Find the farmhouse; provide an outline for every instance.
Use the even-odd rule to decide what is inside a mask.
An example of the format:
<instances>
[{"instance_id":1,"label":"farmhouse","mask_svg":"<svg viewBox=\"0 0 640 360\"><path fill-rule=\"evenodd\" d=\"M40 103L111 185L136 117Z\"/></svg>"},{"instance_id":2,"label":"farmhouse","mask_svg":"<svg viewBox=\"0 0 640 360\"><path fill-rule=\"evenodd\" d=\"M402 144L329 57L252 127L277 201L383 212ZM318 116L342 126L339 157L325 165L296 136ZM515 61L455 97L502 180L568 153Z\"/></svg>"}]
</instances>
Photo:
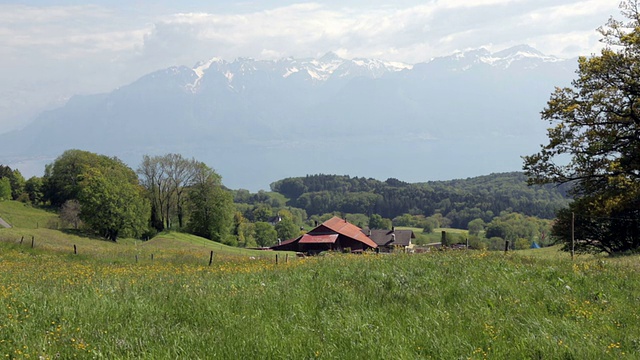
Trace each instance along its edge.
<instances>
[{"instance_id":1,"label":"farmhouse","mask_svg":"<svg viewBox=\"0 0 640 360\"><path fill-rule=\"evenodd\" d=\"M375 249L378 245L373 241L358 227L344 220L337 217L333 217L313 229L300 237L283 242L278 245L272 247L273 250L293 251L311 254L316 254L323 251L343 251L360 252L369 249Z\"/></svg>"},{"instance_id":2,"label":"farmhouse","mask_svg":"<svg viewBox=\"0 0 640 360\"><path fill-rule=\"evenodd\" d=\"M399 248L405 251L407 251L413 248L412 239L415 239L415 235L412 230L397 230L393 226L391 230L362 230L362 232L367 234L369 238L373 240L378 246L379 252L390 252Z\"/></svg>"}]
</instances>

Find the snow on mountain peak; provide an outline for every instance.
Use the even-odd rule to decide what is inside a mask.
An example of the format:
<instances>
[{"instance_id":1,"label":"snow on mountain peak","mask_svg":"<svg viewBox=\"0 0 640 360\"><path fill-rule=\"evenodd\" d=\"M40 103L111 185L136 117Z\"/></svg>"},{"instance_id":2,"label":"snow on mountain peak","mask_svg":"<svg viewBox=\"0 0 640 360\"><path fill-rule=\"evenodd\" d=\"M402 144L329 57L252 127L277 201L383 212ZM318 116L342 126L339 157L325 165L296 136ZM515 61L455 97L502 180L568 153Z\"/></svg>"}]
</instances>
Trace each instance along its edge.
<instances>
[{"instance_id":1,"label":"snow on mountain peak","mask_svg":"<svg viewBox=\"0 0 640 360\"><path fill-rule=\"evenodd\" d=\"M410 69L414 66L398 62L390 62L374 59L368 59L360 58L349 60L342 58L333 52L329 52L319 58L308 58L298 59L290 57L274 61L239 58L230 63L218 58L214 58L205 62L199 62L192 69L196 76L196 80L187 86L188 90L194 92L198 91L202 79L207 71L215 71L226 77L230 88L234 88L233 83L239 79L250 76L258 72L272 72L284 78L288 78L295 74L313 82L324 82L333 77L338 78L361 76L376 78L383 76L388 73Z\"/></svg>"},{"instance_id":2,"label":"snow on mountain peak","mask_svg":"<svg viewBox=\"0 0 640 360\"><path fill-rule=\"evenodd\" d=\"M517 62L523 62L525 67L530 68L537 67L540 63L566 61L563 59L546 55L539 51L527 45L519 45L493 53L484 48L456 52L452 55L430 60L448 64L449 69L460 71L465 71L478 64L484 64L504 68L508 68Z\"/></svg>"},{"instance_id":3,"label":"snow on mountain peak","mask_svg":"<svg viewBox=\"0 0 640 360\"><path fill-rule=\"evenodd\" d=\"M271 73L286 79L293 77L316 83L321 83L333 78L338 79L352 78L360 76L372 78L379 78L388 74L413 69L413 65L376 59L362 58L344 59L331 51L318 58L306 58L298 59L291 57L274 61L245 58L239 58L230 63L218 58L213 58L207 61L198 63L192 68L196 79L190 84L185 87L192 92L197 92L201 84L202 79L208 71L219 73L225 77L229 87L234 89L237 84L261 73ZM517 63L526 68L533 68L542 63L563 61L565 60L546 55L539 51L527 45L519 45L493 53L485 48L480 48L456 52L452 55L433 59L429 62L435 62L452 71L466 71L475 66L481 65L499 67L505 69Z\"/></svg>"},{"instance_id":4,"label":"snow on mountain peak","mask_svg":"<svg viewBox=\"0 0 640 360\"><path fill-rule=\"evenodd\" d=\"M527 59L532 60L536 60L542 62L554 62L563 61L565 60L552 56L546 55L536 49L526 45L518 45L492 54L490 62L494 62L505 67L509 67L514 61Z\"/></svg>"}]
</instances>

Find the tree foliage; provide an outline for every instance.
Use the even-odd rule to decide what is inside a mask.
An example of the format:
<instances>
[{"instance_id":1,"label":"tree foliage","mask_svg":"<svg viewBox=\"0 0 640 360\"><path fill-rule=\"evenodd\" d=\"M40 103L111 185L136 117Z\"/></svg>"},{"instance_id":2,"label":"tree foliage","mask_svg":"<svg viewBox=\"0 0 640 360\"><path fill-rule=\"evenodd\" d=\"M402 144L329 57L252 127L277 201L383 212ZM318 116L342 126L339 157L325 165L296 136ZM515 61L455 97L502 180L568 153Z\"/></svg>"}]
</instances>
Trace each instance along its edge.
<instances>
[{"instance_id":1,"label":"tree foliage","mask_svg":"<svg viewBox=\"0 0 640 360\"><path fill-rule=\"evenodd\" d=\"M258 245L262 247L266 247L271 246L276 244L278 234L273 226L268 223L264 222L257 222L254 224L255 236L255 240Z\"/></svg>"},{"instance_id":2,"label":"tree foliage","mask_svg":"<svg viewBox=\"0 0 640 360\"><path fill-rule=\"evenodd\" d=\"M8 178L0 178L0 201L5 200L10 200L11 198L11 186L10 182Z\"/></svg>"},{"instance_id":3,"label":"tree foliage","mask_svg":"<svg viewBox=\"0 0 640 360\"><path fill-rule=\"evenodd\" d=\"M139 237L146 231L150 212L149 204L143 193L143 189L138 183L134 172L123 163L115 163L113 167L92 167L83 172L78 183L80 191L78 195L81 206L80 218L92 229L111 241L117 241L119 236Z\"/></svg>"},{"instance_id":4,"label":"tree foliage","mask_svg":"<svg viewBox=\"0 0 640 360\"><path fill-rule=\"evenodd\" d=\"M43 180L45 201L49 201L53 207L60 207L65 201L73 199L78 199L81 190L80 183L83 174L93 168L108 168L117 164L125 166L120 160L86 151L73 149L66 151L56 159L53 163L46 166ZM129 181L137 181L135 174L127 174Z\"/></svg>"},{"instance_id":5,"label":"tree foliage","mask_svg":"<svg viewBox=\"0 0 640 360\"><path fill-rule=\"evenodd\" d=\"M30 178L25 182L25 191L31 203L36 205L40 203L43 199L44 195L43 190L43 183L42 178L34 176Z\"/></svg>"},{"instance_id":6,"label":"tree foliage","mask_svg":"<svg viewBox=\"0 0 640 360\"><path fill-rule=\"evenodd\" d=\"M7 199L17 200L22 194L24 192L25 180L19 170L15 169L12 170L9 166L0 165L0 179L4 178L8 180L10 185L11 191L11 195Z\"/></svg>"},{"instance_id":7,"label":"tree foliage","mask_svg":"<svg viewBox=\"0 0 640 360\"><path fill-rule=\"evenodd\" d=\"M392 223L390 219L386 219L381 216L377 214L372 214L369 218L369 222L368 224L370 229L391 229L392 225Z\"/></svg>"},{"instance_id":8,"label":"tree foliage","mask_svg":"<svg viewBox=\"0 0 640 360\"><path fill-rule=\"evenodd\" d=\"M277 233L278 238L283 241L289 240L298 237L300 233L300 228L293 221L290 217L285 217L275 225L275 229Z\"/></svg>"},{"instance_id":9,"label":"tree foliage","mask_svg":"<svg viewBox=\"0 0 640 360\"><path fill-rule=\"evenodd\" d=\"M364 214L368 216L375 214L394 219L405 214L431 216L438 214L447 219L450 227L465 228L470 221L479 218L487 222L503 211L507 210L544 218L553 218L557 210L567 206L569 201L566 196L567 186L558 187L551 185L527 186L527 177L522 173L514 173L494 174L461 180L437 181L411 184L392 179L381 181L359 177L353 177L337 175L309 175L305 177L282 179L271 184L271 189L289 198L288 205L303 209L311 216L335 212Z\"/></svg>"},{"instance_id":10,"label":"tree foliage","mask_svg":"<svg viewBox=\"0 0 640 360\"><path fill-rule=\"evenodd\" d=\"M170 153L162 156L151 156L145 155L137 171L141 178L141 182L146 189L152 208L151 225L158 231L172 228L173 219L177 220L179 229L184 226L187 197L186 192L189 187L193 185L201 164L193 159L185 159L182 155Z\"/></svg>"},{"instance_id":11,"label":"tree foliage","mask_svg":"<svg viewBox=\"0 0 640 360\"><path fill-rule=\"evenodd\" d=\"M224 242L230 234L234 219L233 198L230 192L224 189L221 184L221 177L213 170L202 163L198 163L192 179L192 185L188 188L189 220L187 228L191 233L219 242Z\"/></svg>"},{"instance_id":12,"label":"tree foliage","mask_svg":"<svg viewBox=\"0 0 640 360\"><path fill-rule=\"evenodd\" d=\"M640 16L637 0L628 0L621 4L622 13L627 20L621 21L611 18L599 31L606 46L598 56L579 58L577 76L570 87L556 89L542 113L542 118L553 125L548 131L549 143L542 146L538 153L524 158L524 168L531 184L559 183L574 183L573 194L576 200L571 210L579 210L578 216L582 228L578 227L579 241L587 248L614 252L637 247L638 243L628 238L638 227L639 218L635 210L640 200ZM566 243L571 240L568 230L567 211L560 211L560 220L554 228L554 235ZM616 244L622 240L626 245Z\"/></svg>"}]
</instances>

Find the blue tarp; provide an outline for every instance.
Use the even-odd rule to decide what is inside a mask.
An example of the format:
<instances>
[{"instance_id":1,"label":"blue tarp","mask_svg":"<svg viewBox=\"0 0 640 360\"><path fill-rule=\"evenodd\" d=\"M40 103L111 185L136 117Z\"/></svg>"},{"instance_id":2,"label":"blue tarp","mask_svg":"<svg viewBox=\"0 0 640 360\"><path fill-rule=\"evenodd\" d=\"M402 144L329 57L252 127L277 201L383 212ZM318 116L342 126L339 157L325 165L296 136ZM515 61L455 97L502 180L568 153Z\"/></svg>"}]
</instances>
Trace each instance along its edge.
<instances>
[{"instance_id":1,"label":"blue tarp","mask_svg":"<svg viewBox=\"0 0 640 360\"><path fill-rule=\"evenodd\" d=\"M530 247L532 249L539 249L540 247L535 241L533 242L532 243Z\"/></svg>"}]
</instances>

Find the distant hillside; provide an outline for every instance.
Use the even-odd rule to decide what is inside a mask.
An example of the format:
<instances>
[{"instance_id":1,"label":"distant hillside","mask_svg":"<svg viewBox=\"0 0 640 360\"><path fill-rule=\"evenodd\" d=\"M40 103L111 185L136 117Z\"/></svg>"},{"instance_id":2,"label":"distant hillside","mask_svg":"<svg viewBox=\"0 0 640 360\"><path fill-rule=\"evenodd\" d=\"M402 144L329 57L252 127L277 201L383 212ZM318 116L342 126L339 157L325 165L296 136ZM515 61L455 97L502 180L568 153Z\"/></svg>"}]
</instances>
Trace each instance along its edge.
<instances>
[{"instance_id":1,"label":"distant hillside","mask_svg":"<svg viewBox=\"0 0 640 360\"><path fill-rule=\"evenodd\" d=\"M271 183L272 190L281 193L290 199L289 205L305 209L309 215L338 211L349 213L379 214L387 218L392 218L406 213L432 215L437 212L450 219L453 227L464 228L470 220L481 218L487 221L506 210L547 219L555 217L555 212L568 204L567 187L543 186L527 186L525 174L518 172L510 172L450 181L435 181L411 184L391 178L383 182L369 178L334 175L309 175L305 177L287 178Z\"/></svg>"}]
</instances>

